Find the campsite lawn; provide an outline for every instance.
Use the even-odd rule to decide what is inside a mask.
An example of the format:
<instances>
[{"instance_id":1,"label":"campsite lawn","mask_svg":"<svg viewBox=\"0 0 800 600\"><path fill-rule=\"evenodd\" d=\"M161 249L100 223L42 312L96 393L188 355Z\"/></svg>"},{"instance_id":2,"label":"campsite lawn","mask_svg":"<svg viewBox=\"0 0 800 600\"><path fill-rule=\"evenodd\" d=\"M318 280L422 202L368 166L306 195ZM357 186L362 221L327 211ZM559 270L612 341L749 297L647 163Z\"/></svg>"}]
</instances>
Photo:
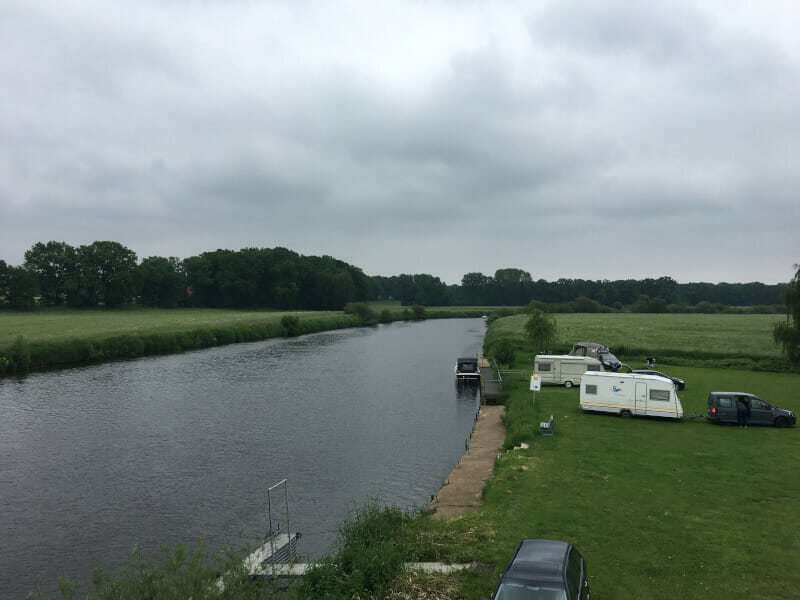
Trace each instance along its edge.
<instances>
[{"instance_id":1,"label":"campsite lawn","mask_svg":"<svg viewBox=\"0 0 800 600\"><path fill-rule=\"evenodd\" d=\"M461 577L465 598L487 597L520 538L533 537L564 539L576 543L588 560L593 599L751 598L800 598L800 428L715 426L702 419L676 421L642 418L623 419L616 416L582 412L578 406L579 390L547 385L536 394L535 407L526 381L507 394L506 451L498 460L495 473L484 493L485 503L478 513L444 525L432 524L456 559L485 561L495 565L494 574ZM679 393L686 415L705 414L708 393L713 390L748 391L787 409L800 413L800 375L660 364L659 369L685 379L688 387ZM748 336L762 352L770 351L758 329L770 328L774 317L698 315L691 322L708 330L709 344L743 344ZM632 320L631 332L646 321L638 315L558 315L563 339L634 343L617 337L612 326L624 327L623 317ZM655 344L670 345L690 334L691 327L683 327L670 315L662 315L647 332L631 333L631 339L650 340ZM517 336L524 320L514 317L497 321L501 336ZM577 324L588 317L595 322L611 317L609 329L577 330ZM552 414L555 419L555 436L541 437L538 425ZM528 354L522 353L516 368L530 369ZM529 448L512 449L524 442ZM698 341L699 351L707 345Z\"/></svg>"}]
</instances>

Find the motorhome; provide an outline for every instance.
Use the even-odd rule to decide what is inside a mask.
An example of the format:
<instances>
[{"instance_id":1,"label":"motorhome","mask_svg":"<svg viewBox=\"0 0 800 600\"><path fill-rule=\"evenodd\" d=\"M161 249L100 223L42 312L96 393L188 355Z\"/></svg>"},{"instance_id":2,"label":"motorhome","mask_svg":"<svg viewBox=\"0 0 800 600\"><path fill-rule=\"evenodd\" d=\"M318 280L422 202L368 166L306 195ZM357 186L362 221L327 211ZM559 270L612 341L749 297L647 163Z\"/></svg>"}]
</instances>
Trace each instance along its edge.
<instances>
[{"instance_id":1,"label":"motorhome","mask_svg":"<svg viewBox=\"0 0 800 600\"><path fill-rule=\"evenodd\" d=\"M676 391L676 387L671 380L659 376L628 373L604 373L587 373L583 376L580 386L580 406L581 410L613 413L624 417L637 416L652 416L679 419L683 417L683 408Z\"/></svg>"},{"instance_id":2,"label":"motorhome","mask_svg":"<svg viewBox=\"0 0 800 600\"><path fill-rule=\"evenodd\" d=\"M536 355L534 359L534 374L540 376L541 382L562 385L568 388L580 384L583 374L588 371L604 371L600 360L591 357L563 355Z\"/></svg>"}]
</instances>

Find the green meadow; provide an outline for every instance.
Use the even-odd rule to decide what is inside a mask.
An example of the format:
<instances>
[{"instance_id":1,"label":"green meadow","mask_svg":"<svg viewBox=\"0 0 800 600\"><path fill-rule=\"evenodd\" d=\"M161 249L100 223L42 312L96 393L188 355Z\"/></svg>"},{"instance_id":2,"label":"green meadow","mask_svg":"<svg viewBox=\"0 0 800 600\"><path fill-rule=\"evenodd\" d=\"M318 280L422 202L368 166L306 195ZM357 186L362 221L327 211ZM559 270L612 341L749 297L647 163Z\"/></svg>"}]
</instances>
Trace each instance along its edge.
<instances>
[{"instance_id":1,"label":"green meadow","mask_svg":"<svg viewBox=\"0 0 800 600\"><path fill-rule=\"evenodd\" d=\"M318 318L332 315L328 312L290 312L213 309L172 309L139 308L115 310L88 310L50 309L27 313L0 311L0 348L11 346L19 335L31 342L50 342L81 338L101 338L129 334L146 334L170 331L176 332L206 327L214 327L234 325L245 325L278 322L285 315L301 315L305 318Z\"/></svg>"},{"instance_id":2,"label":"green meadow","mask_svg":"<svg viewBox=\"0 0 800 600\"><path fill-rule=\"evenodd\" d=\"M745 354L760 356L780 356L780 348L772 341L772 329L776 323L786 318L779 315L699 314L653 314L621 313L577 314L554 314L558 329L558 345L560 349L570 348L575 341L591 341L605 344L615 351L621 348L634 350L720 353L736 355ZM527 315L516 315L498 321L487 334L487 341L491 343L495 337L508 337L522 343L523 336L522 331Z\"/></svg>"},{"instance_id":3,"label":"green meadow","mask_svg":"<svg viewBox=\"0 0 800 600\"><path fill-rule=\"evenodd\" d=\"M457 578L465 598L488 597L519 539L530 537L565 539L577 544L588 561L593 598L721 598L800 598L800 428L714 426L702 418L676 421L643 418L623 419L613 415L584 413L578 406L579 390L547 385L533 397L524 381L506 392L506 448L484 493L485 502L479 513L443 524L431 523L429 532L443 542L437 553L454 560L478 560L495 566L491 574L468 574ZM774 318L739 315L558 315L561 344L579 340L596 341L657 350L685 343L702 353L710 346L725 346L737 352L749 345L764 354L777 352L768 343ZM725 368L704 368L659 362L659 369L685 379L688 387L679 394L686 414L705 414L708 393L713 390L739 390L753 393L783 407L800 413L800 375ZM499 319L487 332L487 342L508 337L520 344L516 369L530 370L531 349L525 349L521 333L524 317ZM552 414L555 419L555 436L541 437L538 425Z\"/></svg>"}]
</instances>

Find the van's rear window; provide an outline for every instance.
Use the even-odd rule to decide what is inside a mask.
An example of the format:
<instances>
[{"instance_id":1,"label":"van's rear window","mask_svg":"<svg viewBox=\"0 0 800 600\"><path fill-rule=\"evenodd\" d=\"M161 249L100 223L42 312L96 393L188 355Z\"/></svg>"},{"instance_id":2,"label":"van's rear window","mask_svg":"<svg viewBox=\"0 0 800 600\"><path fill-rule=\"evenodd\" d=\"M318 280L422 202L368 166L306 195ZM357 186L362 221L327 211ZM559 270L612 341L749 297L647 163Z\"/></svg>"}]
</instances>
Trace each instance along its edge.
<instances>
[{"instance_id":1,"label":"van's rear window","mask_svg":"<svg viewBox=\"0 0 800 600\"><path fill-rule=\"evenodd\" d=\"M551 363L539 363L538 368L539 371L551 371Z\"/></svg>"},{"instance_id":2,"label":"van's rear window","mask_svg":"<svg viewBox=\"0 0 800 600\"><path fill-rule=\"evenodd\" d=\"M597 385L593 385L587 384L585 390L586 388L586 394L596 395L597 393Z\"/></svg>"}]
</instances>

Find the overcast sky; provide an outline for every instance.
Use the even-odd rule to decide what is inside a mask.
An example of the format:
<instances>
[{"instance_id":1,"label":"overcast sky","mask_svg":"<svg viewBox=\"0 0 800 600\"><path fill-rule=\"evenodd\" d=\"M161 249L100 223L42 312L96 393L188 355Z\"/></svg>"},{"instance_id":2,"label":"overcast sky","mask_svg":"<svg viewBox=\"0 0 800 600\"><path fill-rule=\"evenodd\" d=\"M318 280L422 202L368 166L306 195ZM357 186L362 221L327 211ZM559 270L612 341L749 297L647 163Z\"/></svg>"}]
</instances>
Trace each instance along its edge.
<instances>
[{"instance_id":1,"label":"overcast sky","mask_svg":"<svg viewBox=\"0 0 800 600\"><path fill-rule=\"evenodd\" d=\"M670 276L679 281L786 282L800 258L800 9L798 2L722 2L561 0L550 2L341 2L0 0L0 258L17 265L34 242L56 240L76 246L98 240L117 240L144 258L155 255L185 258L211 249L284 246L305 255L332 255L362 268L369 276L428 272L454 284L466 273L516 266L541 279L574 278L607 279Z\"/></svg>"}]
</instances>

